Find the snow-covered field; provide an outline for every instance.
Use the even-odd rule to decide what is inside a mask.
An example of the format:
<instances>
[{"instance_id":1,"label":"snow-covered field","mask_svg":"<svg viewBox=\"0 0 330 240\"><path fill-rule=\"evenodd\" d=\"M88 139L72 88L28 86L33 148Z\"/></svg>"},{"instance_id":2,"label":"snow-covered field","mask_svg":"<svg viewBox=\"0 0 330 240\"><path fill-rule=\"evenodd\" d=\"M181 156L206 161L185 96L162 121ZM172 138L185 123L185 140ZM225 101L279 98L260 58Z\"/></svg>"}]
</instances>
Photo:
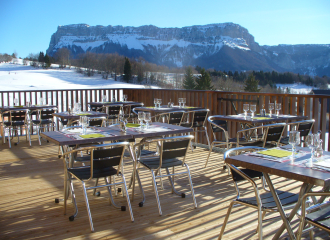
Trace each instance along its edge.
<instances>
[{"instance_id":1,"label":"snow-covered field","mask_svg":"<svg viewBox=\"0 0 330 240\"><path fill-rule=\"evenodd\" d=\"M106 80L99 74L95 74L91 77L84 76L83 74L77 72L73 69L60 70L59 68L49 69L48 70L40 68L38 69L31 66L24 66L20 60L17 64L7 63L0 63L0 81L1 91L14 90L39 90L62 89L79 89L102 88L146 88L142 85L130 84L116 81L110 78Z\"/></svg>"},{"instance_id":2,"label":"snow-covered field","mask_svg":"<svg viewBox=\"0 0 330 240\"><path fill-rule=\"evenodd\" d=\"M276 86L284 90L286 90L288 88L292 94L309 94L313 88L313 87L298 83L294 83L296 84L276 84Z\"/></svg>"}]
</instances>

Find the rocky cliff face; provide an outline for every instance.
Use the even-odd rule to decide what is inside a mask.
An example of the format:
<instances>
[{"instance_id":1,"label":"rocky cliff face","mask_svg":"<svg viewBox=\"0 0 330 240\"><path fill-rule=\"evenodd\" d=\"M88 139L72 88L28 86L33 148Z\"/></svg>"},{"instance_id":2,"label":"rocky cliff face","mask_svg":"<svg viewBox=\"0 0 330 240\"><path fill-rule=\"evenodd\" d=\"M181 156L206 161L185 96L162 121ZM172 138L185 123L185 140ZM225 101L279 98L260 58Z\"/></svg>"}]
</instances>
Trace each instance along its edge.
<instances>
[{"instance_id":1,"label":"rocky cliff face","mask_svg":"<svg viewBox=\"0 0 330 240\"><path fill-rule=\"evenodd\" d=\"M321 74L330 76L330 45L298 45L260 46L254 41L254 37L245 28L233 23L224 23L222 24L212 24L201 26L194 26L179 28L159 28L151 25L138 27L108 26L90 26L86 24L59 26L56 32L52 35L47 54L53 56L57 50L63 47L68 48L74 57L88 51L98 53L116 53L130 57L141 57L150 62L163 65L180 67L190 65L198 65L202 67L222 70L243 71L241 70L288 71L310 74Z\"/></svg>"}]
</instances>

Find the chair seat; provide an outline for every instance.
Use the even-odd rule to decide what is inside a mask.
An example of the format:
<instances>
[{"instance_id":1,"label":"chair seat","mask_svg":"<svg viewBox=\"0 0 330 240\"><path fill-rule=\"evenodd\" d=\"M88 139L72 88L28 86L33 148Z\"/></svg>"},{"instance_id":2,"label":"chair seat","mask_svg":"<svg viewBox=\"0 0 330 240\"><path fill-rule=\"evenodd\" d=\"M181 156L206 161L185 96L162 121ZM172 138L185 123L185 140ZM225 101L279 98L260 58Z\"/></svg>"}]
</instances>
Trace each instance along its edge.
<instances>
[{"instance_id":1,"label":"chair seat","mask_svg":"<svg viewBox=\"0 0 330 240\"><path fill-rule=\"evenodd\" d=\"M314 212L307 214L306 217L307 220L323 226L324 227L330 229L330 206L328 206L324 208Z\"/></svg>"},{"instance_id":2,"label":"chair seat","mask_svg":"<svg viewBox=\"0 0 330 240\"><path fill-rule=\"evenodd\" d=\"M43 119L45 120L32 120L33 124L51 124L52 122L52 121L48 119Z\"/></svg>"},{"instance_id":3,"label":"chair seat","mask_svg":"<svg viewBox=\"0 0 330 240\"><path fill-rule=\"evenodd\" d=\"M145 159L138 161L146 167L150 169L156 169L159 167L159 163L160 159L158 156L154 156L156 157L144 158ZM182 165L182 161L178 159L174 158L172 159L167 159L162 161L162 165L161 168L167 168L175 166L179 166Z\"/></svg>"},{"instance_id":4,"label":"chair seat","mask_svg":"<svg viewBox=\"0 0 330 240\"><path fill-rule=\"evenodd\" d=\"M4 122L4 124L6 127L13 126L21 126L25 125L25 122L24 121L20 122L22 121L18 121L16 122Z\"/></svg>"},{"instance_id":5,"label":"chair seat","mask_svg":"<svg viewBox=\"0 0 330 240\"><path fill-rule=\"evenodd\" d=\"M68 171L69 172L73 174L78 178L81 180L88 179L90 178L90 167L88 166L89 167L73 168L69 168ZM98 169L94 169L93 174L93 178L101 178L114 175L117 174L117 170L115 168L111 167L104 167L106 168Z\"/></svg>"},{"instance_id":6,"label":"chair seat","mask_svg":"<svg viewBox=\"0 0 330 240\"><path fill-rule=\"evenodd\" d=\"M293 204L297 202L299 197L298 194L277 190L276 191L281 202L282 206L285 206ZM262 203L262 208L265 209L271 209L276 208L276 204L271 193L270 192L266 192L268 193L260 194L260 196ZM237 201L243 202L254 206L257 206L257 201L255 197L250 197L252 198L239 198Z\"/></svg>"}]
</instances>

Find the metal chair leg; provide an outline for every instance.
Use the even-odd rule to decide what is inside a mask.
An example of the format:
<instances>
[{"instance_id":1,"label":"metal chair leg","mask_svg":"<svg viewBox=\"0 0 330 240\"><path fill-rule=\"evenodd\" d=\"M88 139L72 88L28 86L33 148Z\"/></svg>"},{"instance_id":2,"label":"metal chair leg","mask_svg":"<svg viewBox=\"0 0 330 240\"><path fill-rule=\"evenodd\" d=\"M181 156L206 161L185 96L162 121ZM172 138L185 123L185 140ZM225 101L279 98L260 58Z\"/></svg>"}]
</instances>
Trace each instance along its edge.
<instances>
[{"instance_id":1,"label":"metal chair leg","mask_svg":"<svg viewBox=\"0 0 330 240\"><path fill-rule=\"evenodd\" d=\"M157 187L155 179L155 175L153 171L154 170L150 170L152 175L152 178L154 189L155 194L158 206L159 214L160 215L162 215L161 207L160 205L160 201L159 199Z\"/></svg>"},{"instance_id":2,"label":"metal chair leg","mask_svg":"<svg viewBox=\"0 0 330 240\"><path fill-rule=\"evenodd\" d=\"M88 215L89 219L90 227L92 232L94 232L93 224L92 219L91 213L90 210L88 198L86 190L85 184L86 183L82 182L83 187L83 191L86 205Z\"/></svg>"},{"instance_id":3,"label":"metal chair leg","mask_svg":"<svg viewBox=\"0 0 330 240\"><path fill-rule=\"evenodd\" d=\"M221 229L220 234L218 238L218 240L221 240L225 230L226 225L228 221L229 217L230 214L235 201L232 201L229 206L226 216L224 220L224 222Z\"/></svg>"}]
</instances>

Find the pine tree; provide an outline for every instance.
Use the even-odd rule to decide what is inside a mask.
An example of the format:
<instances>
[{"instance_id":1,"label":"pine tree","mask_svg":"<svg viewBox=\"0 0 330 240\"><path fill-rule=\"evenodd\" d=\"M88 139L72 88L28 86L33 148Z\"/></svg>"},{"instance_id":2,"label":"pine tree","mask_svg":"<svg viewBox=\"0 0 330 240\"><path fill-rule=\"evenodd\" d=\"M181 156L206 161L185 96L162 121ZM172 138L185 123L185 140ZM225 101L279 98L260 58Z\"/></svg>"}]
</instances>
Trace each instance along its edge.
<instances>
[{"instance_id":1,"label":"pine tree","mask_svg":"<svg viewBox=\"0 0 330 240\"><path fill-rule=\"evenodd\" d=\"M259 81L255 79L255 77L252 72L248 77L248 78L245 82L245 86L244 91L251 92L258 92L261 90L258 87L258 85Z\"/></svg>"},{"instance_id":2,"label":"pine tree","mask_svg":"<svg viewBox=\"0 0 330 240\"><path fill-rule=\"evenodd\" d=\"M200 72L201 76L197 77L196 80L196 85L195 89L198 90L214 90L214 88L211 84L212 81L211 80L210 74L203 68Z\"/></svg>"},{"instance_id":3,"label":"pine tree","mask_svg":"<svg viewBox=\"0 0 330 240\"><path fill-rule=\"evenodd\" d=\"M128 58L126 56L125 60L124 69L124 77L123 77L126 82L129 83L130 79L131 81L132 73L132 69L131 64Z\"/></svg>"},{"instance_id":4,"label":"pine tree","mask_svg":"<svg viewBox=\"0 0 330 240\"><path fill-rule=\"evenodd\" d=\"M46 54L44 58L45 66L45 68L49 68L51 64L51 62L49 56Z\"/></svg>"},{"instance_id":5,"label":"pine tree","mask_svg":"<svg viewBox=\"0 0 330 240\"><path fill-rule=\"evenodd\" d=\"M192 69L193 68L189 67L186 69L185 78L183 84L183 88L188 90L191 89L195 89L196 85L195 83L195 79L193 75Z\"/></svg>"},{"instance_id":6,"label":"pine tree","mask_svg":"<svg viewBox=\"0 0 330 240\"><path fill-rule=\"evenodd\" d=\"M44 62L45 60L44 53L42 52L39 53L38 62Z\"/></svg>"}]
</instances>

